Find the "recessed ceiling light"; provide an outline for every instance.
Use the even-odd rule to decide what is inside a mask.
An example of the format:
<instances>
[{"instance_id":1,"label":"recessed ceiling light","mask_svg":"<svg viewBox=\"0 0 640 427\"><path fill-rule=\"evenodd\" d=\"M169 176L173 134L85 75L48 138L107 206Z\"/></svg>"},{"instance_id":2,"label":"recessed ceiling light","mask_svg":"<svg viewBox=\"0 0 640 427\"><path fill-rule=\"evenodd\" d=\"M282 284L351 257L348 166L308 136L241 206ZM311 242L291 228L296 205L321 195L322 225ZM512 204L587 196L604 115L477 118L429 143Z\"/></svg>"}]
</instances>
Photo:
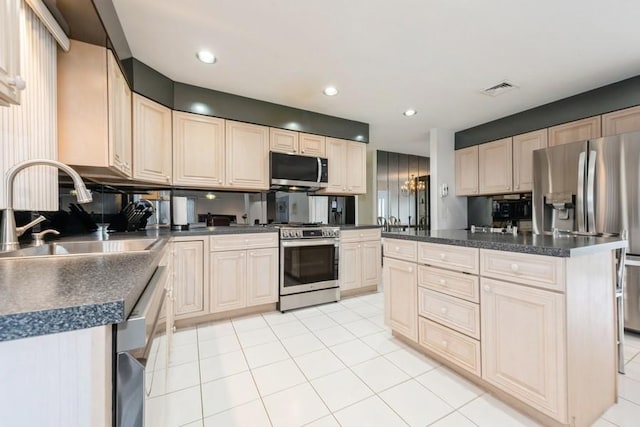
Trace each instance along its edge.
<instances>
[{"instance_id":1,"label":"recessed ceiling light","mask_svg":"<svg viewBox=\"0 0 640 427\"><path fill-rule=\"evenodd\" d=\"M198 59L202 62L209 64L212 64L216 62L216 58L214 54L210 52L205 50L200 50L202 51L198 51L196 55Z\"/></svg>"},{"instance_id":2,"label":"recessed ceiling light","mask_svg":"<svg viewBox=\"0 0 640 427\"><path fill-rule=\"evenodd\" d=\"M327 86L323 91L324 94L328 96L334 96L338 94L338 89L333 86Z\"/></svg>"},{"instance_id":3,"label":"recessed ceiling light","mask_svg":"<svg viewBox=\"0 0 640 427\"><path fill-rule=\"evenodd\" d=\"M417 114L417 111L413 109L407 109L407 110L403 112L403 116L404 115L408 117L409 117L413 116Z\"/></svg>"}]
</instances>

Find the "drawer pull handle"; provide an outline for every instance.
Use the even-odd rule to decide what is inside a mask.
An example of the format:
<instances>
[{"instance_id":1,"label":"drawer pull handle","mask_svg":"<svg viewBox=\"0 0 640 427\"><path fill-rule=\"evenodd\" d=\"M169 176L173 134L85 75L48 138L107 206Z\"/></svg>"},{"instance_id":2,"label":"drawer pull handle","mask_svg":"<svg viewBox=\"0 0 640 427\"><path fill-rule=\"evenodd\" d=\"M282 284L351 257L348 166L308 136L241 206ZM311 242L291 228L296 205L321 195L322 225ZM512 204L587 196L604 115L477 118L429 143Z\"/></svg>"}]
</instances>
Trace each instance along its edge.
<instances>
[{"instance_id":1,"label":"drawer pull handle","mask_svg":"<svg viewBox=\"0 0 640 427\"><path fill-rule=\"evenodd\" d=\"M439 281L440 285L445 286L446 286L446 280L444 279L440 279Z\"/></svg>"},{"instance_id":2,"label":"drawer pull handle","mask_svg":"<svg viewBox=\"0 0 640 427\"><path fill-rule=\"evenodd\" d=\"M448 342L445 340L444 339L441 343L443 347L447 347L448 346Z\"/></svg>"},{"instance_id":3,"label":"drawer pull handle","mask_svg":"<svg viewBox=\"0 0 640 427\"><path fill-rule=\"evenodd\" d=\"M408 270L408 272L412 273L413 272L413 268L411 267L409 267Z\"/></svg>"},{"instance_id":4,"label":"drawer pull handle","mask_svg":"<svg viewBox=\"0 0 640 427\"><path fill-rule=\"evenodd\" d=\"M445 260L446 256L446 255L445 253L441 253L440 255L440 259L443 260Z\"/></svg>"},{"instance_id":5,"label":"drawer pull handle","mask_svg":"<svg viewBox=\"0 0 640 427\"><path fill-rule=\"evenodd\" d=\"M444 314L448 313L447 312L447 308L445 307L441 307L440 311Z\"/></svg>"},{"instance_id":6,"label":"drawer pull handle","mask_svg":"<svg viewBox=\"0 0 640 427\"><path fill-rule=\"evenodd\" d=\"M491 292L491 287L489 285L485 285L484 288L485 291L487 292Z\"/></svg>"},{"instance_id":7,"label":"drawer pull handle","mask_svg":"<svg viewBox=\"0 0 640 427\"><path fill-rule=\"evenodd\" d=\"M519 268L518 264L514 263L511 264L511 269L513 272L517 272L519 269Z\"/></svg>"}]
</instances>

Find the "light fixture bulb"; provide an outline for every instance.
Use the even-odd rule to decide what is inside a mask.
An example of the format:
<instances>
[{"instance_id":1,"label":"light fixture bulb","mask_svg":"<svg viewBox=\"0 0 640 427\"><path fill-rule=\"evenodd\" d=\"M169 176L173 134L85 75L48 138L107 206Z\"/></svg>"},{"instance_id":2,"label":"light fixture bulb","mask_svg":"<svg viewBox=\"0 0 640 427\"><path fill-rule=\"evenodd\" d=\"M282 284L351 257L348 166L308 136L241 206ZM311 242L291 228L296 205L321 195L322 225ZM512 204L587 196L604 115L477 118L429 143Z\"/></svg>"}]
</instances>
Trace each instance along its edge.
<instances>
[{"instance_id":1,"label":"light fixture bulb","mask_svg":"<svg viewBox=\"0 0 640 427\"><path fill-rule=\"evenodd\" d=\"M198 51L196 55L199 60L204 63L211 64L215 63L216 62L216 58L214 54L210 52L205 50L200 50L202 51Z\"/></svg>"},{"instance_id":2,"label":"light fixture bulb","mask_svg":"<svg viewBox=\"0 0 640 427\"><path fill-rule=\"evenodd\" d=\"M216 195L210 192L205 195L205 198L209 200L214 200L216 197Z\"/></svg>"},{"instance_id":3,"label":"light fixture bulb","mask_svg":"<svg viewBox=\"0 0 640 427\"><path fill-rule=\"evenodd\" d=\"M417 111L413 109L408 109L402 114L404 115L408 117L409 117L413 116L417 114Z\"/></svg>"},{"instance_id":4,"label":"light fixture bulb","mask_svg":"<svg viewBox=\"0 0 640 427\"><path fill-rule=\"evenodd\" d=\"M336 87L332 86L327 86L323 91L324 94L328 96L334 96L338 94L338 91Z\"/></svg>"}]
</instances>

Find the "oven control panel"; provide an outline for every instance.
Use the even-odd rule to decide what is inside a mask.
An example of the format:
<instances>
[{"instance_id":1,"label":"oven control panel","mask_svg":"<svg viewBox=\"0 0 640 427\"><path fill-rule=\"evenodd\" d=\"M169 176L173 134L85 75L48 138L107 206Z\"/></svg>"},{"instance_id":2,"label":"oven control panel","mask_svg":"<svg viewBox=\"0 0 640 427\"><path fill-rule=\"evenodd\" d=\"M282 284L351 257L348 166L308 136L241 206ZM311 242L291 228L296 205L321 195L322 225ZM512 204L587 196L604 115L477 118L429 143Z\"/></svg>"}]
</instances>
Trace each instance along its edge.
<instances>
[{"instance_id":1,"label":"oven control panel","mask_svg":"<svg viewBox=\"0 0 640 427\"><path fill-rule=\"evenodd\" d=\"M339 227L316 227L314 228L280 228L280 238L284 240L295 239L308 239L331 238L339 238Z\"/></svg>"}]
</instances>

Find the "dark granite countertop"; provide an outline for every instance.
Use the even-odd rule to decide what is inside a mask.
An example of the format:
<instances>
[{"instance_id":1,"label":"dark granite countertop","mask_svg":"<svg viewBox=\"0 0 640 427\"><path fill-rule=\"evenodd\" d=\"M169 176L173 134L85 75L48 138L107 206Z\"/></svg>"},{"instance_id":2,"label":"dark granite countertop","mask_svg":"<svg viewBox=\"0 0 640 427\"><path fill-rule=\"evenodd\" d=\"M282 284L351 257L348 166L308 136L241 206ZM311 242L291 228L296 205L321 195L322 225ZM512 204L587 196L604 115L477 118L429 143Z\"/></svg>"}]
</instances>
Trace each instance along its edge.
<instances>
[{"instance_id":1,"label":"dark granite countertop","mask_svg":"<svg viewBox=\"0 0 640 427\"><path fill-rule=\"evenodd\" d=\"M421 231L412 230L403 232L383 232L381 237L452 245L541 255L561 257L570 257L610 250L627 246L625 241L619 238L579 236L564 236L555 238L549 235L536 235L519 233L518 235L489 233L473 233L463 230L443 230Z\"/></svg>"},{"instance_id":2,"label":"dark granite countertop","mask_svg":"<svg viewBox=\"0 0 640 427\"><path fill-rule=\"evenodd\" d=\"M379 228L381 229L382 227L378 225L341 225L339 226L341 230L349 230L368 229L374 229Z\"/></svg>"}]
</instances>

